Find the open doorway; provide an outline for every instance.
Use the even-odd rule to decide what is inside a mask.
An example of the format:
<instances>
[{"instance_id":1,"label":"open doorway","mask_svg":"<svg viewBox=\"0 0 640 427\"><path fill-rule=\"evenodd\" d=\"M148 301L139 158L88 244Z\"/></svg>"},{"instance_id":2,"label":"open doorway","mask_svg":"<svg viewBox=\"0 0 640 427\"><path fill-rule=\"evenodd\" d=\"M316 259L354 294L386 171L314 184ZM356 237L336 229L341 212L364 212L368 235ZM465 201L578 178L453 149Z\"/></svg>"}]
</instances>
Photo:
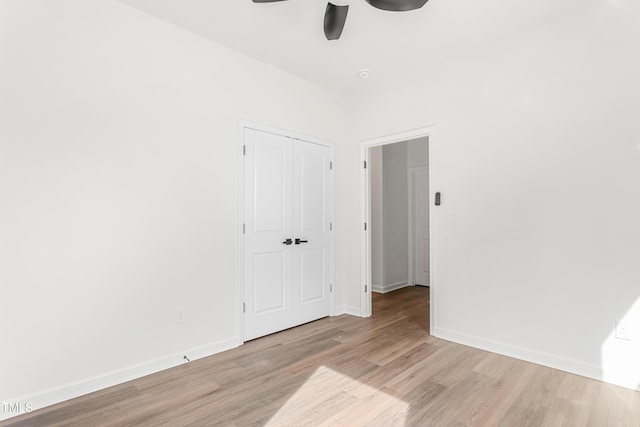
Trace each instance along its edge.
<instances>
[{"instance_id":1,"label":"open doorway","mask_svg":"<svg viewBox=\"0 0 640 427\"><path fill-rule=\"evenodd\" d=\"M405 287L414 285L429 286L428 155L428 136L416 139L369 148L370 239L371 245L371 291L381 293L385 293Z\"/></svg>"},{"instance_id":2,"label":"open doorway","mask_svg":"<svg viewBox=\"0 0 640 427\"><path fill-rule=\"evenodd\" d=\"M362 276L365 281L362 296L362 314L367 317L372 314L372 293L384 293L410 286L427 286L431 288L431 300L433 300L434 279L432 246L433 242L430 217L430 176L429 172L431 145L428 127L361 143L364 166L362 183L364 228L363 226ZM433 303L430 312L433 321L434 310Z\"/></svg>"}]
</instances>

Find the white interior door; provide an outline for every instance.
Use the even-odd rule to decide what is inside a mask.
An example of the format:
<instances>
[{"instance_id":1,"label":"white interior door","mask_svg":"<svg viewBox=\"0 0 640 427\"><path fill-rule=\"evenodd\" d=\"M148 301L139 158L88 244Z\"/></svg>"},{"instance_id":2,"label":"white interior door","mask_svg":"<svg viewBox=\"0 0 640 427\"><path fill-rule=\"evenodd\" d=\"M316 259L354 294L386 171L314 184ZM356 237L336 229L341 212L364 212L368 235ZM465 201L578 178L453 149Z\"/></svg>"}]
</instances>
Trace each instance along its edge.
<instances>
[{"instance_id":1,"label":"white interior door","mask_svg":"<svg viewBox=\"0 0 640 427\"><path fill-rule=\"evenodd\" d=\"M244 262L244 339L248 340L290 327L292 319L292 246L282 243L292 236L292 147L290 138L249 129L244 129L245 154L244 161L244 211L245 215Z\"/></svg>"},{"instance_id":2,"label":"white interior door","mask_svg":"<svg viewBox=\"0 0 640 427\"><path fill-rule=\"evenodd\" d=\"M428 168L424 167L420 167L412 169L413 225L413 250L414 260L413 264L414 268L414 283L427 286L430 282L429 253L430 244L429 239L429 223Z\"/></svg>"},{"instance_id":3,"label":"white interior door","mask_svg":"<svg viewBox=\"0 0 640 427\"><path fill-rule=\"evenodd\" d=\"M330 307L329 287L330 267L329 259L330 247L330 235L329 176L330 148L302 141L295 141L293 148L293 230L294 236L293 259L293 310L294 326L329 315Z\"/></svg>"},{"instance_id":4,"label":"white interior door","mask_svg":"<svg viewBox=\"0 0 640 427\"><path fill-rule=\"evenodd\" d=\"M244 132L244 236L243 243L244 287L244 339L249 340L330 315L330 229L329 167L331 148L273 134L246 128Z\"/></svg>"}]
</instances>

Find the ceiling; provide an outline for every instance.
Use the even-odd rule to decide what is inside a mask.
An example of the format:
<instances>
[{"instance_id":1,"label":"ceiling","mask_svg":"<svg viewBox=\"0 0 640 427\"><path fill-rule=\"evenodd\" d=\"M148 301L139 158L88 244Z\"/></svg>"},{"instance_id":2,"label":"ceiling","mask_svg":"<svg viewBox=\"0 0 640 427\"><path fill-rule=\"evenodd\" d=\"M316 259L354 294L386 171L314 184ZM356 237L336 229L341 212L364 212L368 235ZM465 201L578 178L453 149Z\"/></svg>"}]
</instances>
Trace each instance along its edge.
<instances>
[{"instance_id":1,"label":"ceiling","mask_svg":"<svg viewBox=\"0 0 640 427\"><path fill-rule=\"evenodd\" d=\"M364 0L351 0L346 26L339 41L326 41L323 31L323 18L327 0L292 0L258 5L250 0L118 0L140 10L332 90L350 96L394 80L418 79L430 67L438 62L511 36L519 32L565 16L605 0L430 0L422 9L406 12L387 12L372 7ZM357 78L360 69L371 70L370 77L365 80Z\"/></svg>"}]
</instances>

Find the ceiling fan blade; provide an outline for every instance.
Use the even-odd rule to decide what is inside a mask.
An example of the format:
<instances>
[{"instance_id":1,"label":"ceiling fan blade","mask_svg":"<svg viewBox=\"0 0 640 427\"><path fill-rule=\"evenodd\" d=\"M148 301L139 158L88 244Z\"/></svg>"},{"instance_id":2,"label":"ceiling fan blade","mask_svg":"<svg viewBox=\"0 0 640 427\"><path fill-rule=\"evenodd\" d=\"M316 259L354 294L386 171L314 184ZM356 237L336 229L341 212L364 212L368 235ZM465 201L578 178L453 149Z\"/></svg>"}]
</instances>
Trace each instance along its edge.
<instances>
[{"instance_id":1,"label":"ceiling fan blade","mask_svg":"<svg viewBox=\"0 0 640 427\"><path fill-rule=\"evenodd\" d=\"M390 11L408 11L418 9L422 7L426 4L428 0L366 0L370 5L375 7L379 9Z\"/></svg>"},{"instance_id":2,"label":"ceiling fan blade","mask_svg":"<svg viewBox=\"0 0 640 427\"><path fill-rule=\"evenodd\" d=\"M349 6L338 6L328 2L324 18L324 30L327 40L335 40L339 39L343 30L346 20Z\"/></svg>"},{"instance_id":3,"label":"ceiling fan blade","mask_svg":"<svg viewBox=\"0 0 640 427\"><path fill-rule=\"evenodd\" d=\"M284 0L251 0L255 3L268 3L273 2L286 1Z\"/></svg>"}]
</instances>

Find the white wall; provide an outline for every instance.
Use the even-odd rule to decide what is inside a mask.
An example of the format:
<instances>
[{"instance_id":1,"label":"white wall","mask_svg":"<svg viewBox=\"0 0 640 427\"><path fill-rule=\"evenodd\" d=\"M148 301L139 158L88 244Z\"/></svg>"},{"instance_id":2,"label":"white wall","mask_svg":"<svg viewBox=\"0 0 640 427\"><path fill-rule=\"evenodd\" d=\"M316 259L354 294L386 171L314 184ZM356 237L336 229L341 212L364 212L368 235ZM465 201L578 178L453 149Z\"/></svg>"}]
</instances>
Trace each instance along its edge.
<instances>
[{"instance_id":1,"label":"white wall","mask_svg":"<svg viewBox=\"0 0 640 427\"><path fill-rule=\"evenodd\" d=\"M640 9L636 1L603 2L582 13L553 22L445 64L433 66L418 83L409 83L372 93L355 105L358 115L354 140L360 141L433 124L430 165L433 191L442 191L443 202L432 219L436 240L435 291L436 335L634 387L640 385L640 303L640 220L640 56ZM615 320L626 317L635 328L634 342L611 339ZM359 266L359 248L353 244L344 260L350 265ZM359 144L353 144L342 156L357 160ZM346 208L358 211L356 199Z\"/></svg>"},{"instance_id":2,"label":"white wall","mask_svg":"<svg viewBox=\"0 0 640 427\"><path fill-rule=\"evenodd\" d=\"M409 168L413 167L428 166L429 157L428 146L429 137L423 137L408 141L407 142L407 165Z\"/></svg>"},{"instance_id":3,"label":"white wall","mask_svg":"<svg viewBox=\"0 0 640 427\"><path fill-rule=\"evenodd\" d=\"M412 168L425 167L429 167L429 137L423 137L407 141L407 153L409 172L410 175ZM411 249L409 257L413 257L411 267L413 276L413 280L411 284L419 283L423 285L430 284L427 282L419 282L415 276L417 267L420 264L417 259L420 253L417 249L417 237L418 232L414 224L413 237L409 233L409 245ZM412 222L416 221L415 210L418 209L414 199L409 207L415 211L411 212L409 223L410 227ZM413 190L411 182L412 178L409 174L408 195L409 199L415 197L412 193ZM430 270L430 261L428 252L424 255L428 258L423 265L428 273ZM427 219L426 224L428 228L428 215L429 201L427 201L426 211ZM428 190L429 180L427 175L426 185Z\"/></svg>"},{"instance_id":4,"label":"white wall","mask_svg":"<svg viewBox=\"0 0 640 427\"><path fill-rule=\"evenodd\" d=\"M0 401L14 401L22 397L38 406L133 376L180 363L185 353L193 358L238 344L237 300L238 280L238 125L241 118L340 143L345 133L345 100L318 87L181 30L115 1L59 0L1 0L0 5L0 273L0 322L3 326L0 379ZM174 324L174 314L177 305L186 306L186 323ZM346 300L338 295L338 305Z\"/></svg>"},{"instance_id":5,"label":"white wall","mask_svg":"<svg viewBox=\"0 0 640 427\"><path fill-rule=\"evenodd\" d=\"M383 287L387 289L406 285L408 278L408 205L407 194L408 190L407 171L407 142L401 142L383 146L383 187L384 201L383 205L384 263L384 280Z\"/></svg>"},{"instance_id":6,"label":"white wall","mask_svg":"<svg viewBox=\"0 0 640 427\"><path fill-rule=\"evenodd\" d=\"M409 142L400 142L393 144L371 148L369 154L369 161L371 197L370 205L371 209L371 288L377 292L388 292L406 286L408 282L408 174L408 152ZM413 153L419 156L424 153L424 148L413 146Z\"/></svg>"},{"instance_id":7,"label":"white wall","mask_svg":"<svg viewBox=\"0 0 640 427\"><path fill-rule=\"evenodd\" d=\"M236 320L238 199L237 120L246 119L337 142L337 304L358 311L362 282L360 271L359 141L432 124L432 187L443 192L443 204L433 221L437 239L436 334L632 386L640 384L638 338L629 342L611 339L613 320L626 317L632 325L640 324L640 221L640 163L639 80L640 14L637 4L624 0L605 2L590 11L524 33L444 65L434 65L419 82L389 88L349 104L326 91L112 1L62 0L0 0L0 320L4 326L0 370L0 401L12 401L22 396L44 403L136 374L178 363L185 352L199 355L237 344L238 326ZM179 303L187 307L187 322L176 326L173 312Z\"/></svg>"}]
</instances>

